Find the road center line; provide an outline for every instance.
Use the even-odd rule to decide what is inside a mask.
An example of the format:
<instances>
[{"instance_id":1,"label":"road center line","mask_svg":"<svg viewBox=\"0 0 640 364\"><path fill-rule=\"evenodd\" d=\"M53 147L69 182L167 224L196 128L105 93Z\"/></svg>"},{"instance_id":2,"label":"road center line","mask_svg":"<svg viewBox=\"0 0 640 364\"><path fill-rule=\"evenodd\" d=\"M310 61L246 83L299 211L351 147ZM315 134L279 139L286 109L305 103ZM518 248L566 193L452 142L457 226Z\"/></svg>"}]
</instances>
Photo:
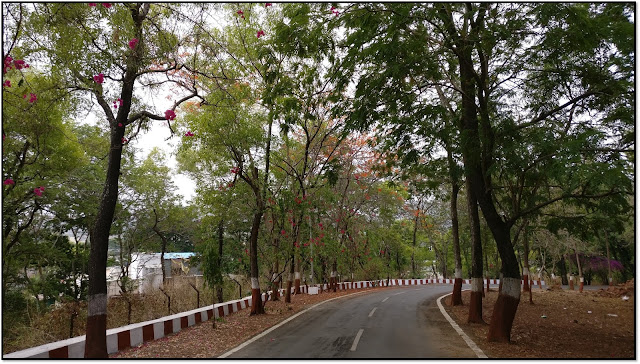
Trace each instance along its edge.
<instances>
[{"instance_id":1,"label":"road center line","mask_svg":"<svg viewBox=\"0 0 640 364\"><path fill-rule=\"evenodd\" d=\"M384 302L388 300L389 298L390 297L387 297L381 301Z\"/></svg>"},{"instance_id":2,"label":"road center line","mask_svg":"<svg viewBox=\"0 0 640 364\"><path fill-rule=\"evenodd\" d=\"M245 347L263 337L282 326L293 320L299 316L319 306L332 301L339 299L370 292L371 291L360 291L341 296L335 297L318 303L296 314L277 324L253 337L247 341L226 352L217 358L225 358L240 350Z\"/></svg>"},{"instance_id":3,"label":"road center line","mask_svg":"<svg viewBox=\"0 0 640 364\"><path fill-rule=\"evenodd\" d=\"M369 318L372 317L377 308L378 307L374 307L368 316Z\"/></svg>"},{"instance_id":4,"label":"road center line","mask_svg":"<svg viewBox=\"0 0 640 364\"><path fill-rule=\"evenodd\" d=\"M399 295L407 292L405 291L402 292L393 294L394 295Z\"/></svg>"},{"instance_id":5,"label":"road center line","mask_svg":"<svg viewBox=\"0 0 640 364\"><path fill-rule=\"evenodd\" d=\"M351 348L350 347L350 351L356 351L356 348L364 330L365 329L360 329L357 334Z\"/></svg>"}]
</instances>

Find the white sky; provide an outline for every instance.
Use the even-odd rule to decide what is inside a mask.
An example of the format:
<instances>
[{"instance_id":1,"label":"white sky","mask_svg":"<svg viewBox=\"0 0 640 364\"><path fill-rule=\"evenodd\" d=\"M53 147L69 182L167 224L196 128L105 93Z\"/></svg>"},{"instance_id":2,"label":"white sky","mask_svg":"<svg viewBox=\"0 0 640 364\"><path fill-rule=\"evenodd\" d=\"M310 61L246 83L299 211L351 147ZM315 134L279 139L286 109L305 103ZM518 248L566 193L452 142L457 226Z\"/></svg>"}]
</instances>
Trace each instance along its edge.
<instances>
[{"instance_id":1,"label":"white sky","mask_svg":"<svg viewBox=\"0 0 640 364\"><path fill-rule=\"evenodd\" d=\"M195 182L185 175L177 173L177 162L175 156L175 152L180 135L175 135L171 140L165 140L170 137L170 131L164 122L154 121L159 124L153 126L146 134L139 134L136 141L135 146L141 149L142 153L138 156L139 160L146 158L150 151L155 147L164 151L167 157L167 165L173 170L172 179L178 189L178 194L182 195L184 203L195 196Z\"/></svg>"}]
</instances>

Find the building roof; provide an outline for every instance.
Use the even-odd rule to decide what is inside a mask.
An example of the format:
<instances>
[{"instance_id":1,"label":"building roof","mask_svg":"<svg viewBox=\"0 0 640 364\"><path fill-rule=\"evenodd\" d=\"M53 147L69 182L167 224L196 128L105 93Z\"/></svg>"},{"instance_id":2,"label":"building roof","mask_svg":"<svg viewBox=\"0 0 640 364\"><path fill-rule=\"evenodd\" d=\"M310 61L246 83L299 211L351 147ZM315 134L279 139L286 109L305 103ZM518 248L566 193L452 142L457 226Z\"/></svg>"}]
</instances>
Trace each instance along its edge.
<instances>
[{"instance_id":1,"label":"building roof","mask_svg":"<svg viewBox=\"0 0 640 364\"><path fill-rule=\"evenodd\" d=\"M176 253L165 253L164 255L164 259L186 259L196 255L195 254L194 252L180 252Z\"/></svg>"}]
</instances>

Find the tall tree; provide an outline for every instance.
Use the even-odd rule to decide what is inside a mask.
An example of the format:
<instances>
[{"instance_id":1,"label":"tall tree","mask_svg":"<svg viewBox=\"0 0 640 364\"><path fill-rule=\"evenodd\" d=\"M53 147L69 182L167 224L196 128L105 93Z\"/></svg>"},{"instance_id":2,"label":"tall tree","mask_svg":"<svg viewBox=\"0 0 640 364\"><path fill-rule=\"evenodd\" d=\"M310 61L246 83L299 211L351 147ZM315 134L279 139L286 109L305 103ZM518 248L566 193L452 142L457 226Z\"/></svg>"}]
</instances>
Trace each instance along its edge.
<instances>
[{"instance_id":1,"label":"tall tree","mask_svg":"<svg viewBox=\"0 0 640 364\"><path fill-rule=\"evenodd\" d=\"M118 186L123 148L149 120L169 121L175 119L175 110L183 102L197 96L197 82L184 83L179 74L169 72L183 69L190 60L180 57L189 37L182 38L168 29L182 15L172 9L138 3L116 4L106 3L99 5L75 4L36 4L29 16L28 31L35 36L26 44L34 55L38 54L44 57L51 66L51 71L64 81L64 87L71 91L83 93L88 96L101 108L101 119L105 120L110 134L110 145L106 178L97 215L91 231L91 248L89 270L89 311L87 321L87 344L85 348L85 357L106 357L106 265L108 240L118 197ZM159 115L134 96L134 90L154 84L154 75L166 74L168 82L184 88L185 96L175 101L170 109Z\"/></svg>"}]
</instances>

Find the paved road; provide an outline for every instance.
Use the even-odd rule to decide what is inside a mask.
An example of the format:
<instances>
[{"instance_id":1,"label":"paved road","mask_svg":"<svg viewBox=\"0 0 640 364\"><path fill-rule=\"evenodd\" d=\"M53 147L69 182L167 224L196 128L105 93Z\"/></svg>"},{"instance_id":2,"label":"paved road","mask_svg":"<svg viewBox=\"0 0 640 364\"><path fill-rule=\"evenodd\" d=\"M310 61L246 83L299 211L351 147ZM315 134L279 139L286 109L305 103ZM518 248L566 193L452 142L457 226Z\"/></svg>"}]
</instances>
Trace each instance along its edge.
<instances>
[{"instance_id":1,"label":"paved road","mask_svg":"<svg viewBox=\"0 0 640 364\"><path fill-rule=\"evenodd\" d=\"M231 358L333 358L337 359L360 358L477 358L474 354L441 314L436 304L437 298L451 291L452 285L392 287L368 293L364 293L328 302L305 313L229 356Z\"/></svg>"}]
</instances>

